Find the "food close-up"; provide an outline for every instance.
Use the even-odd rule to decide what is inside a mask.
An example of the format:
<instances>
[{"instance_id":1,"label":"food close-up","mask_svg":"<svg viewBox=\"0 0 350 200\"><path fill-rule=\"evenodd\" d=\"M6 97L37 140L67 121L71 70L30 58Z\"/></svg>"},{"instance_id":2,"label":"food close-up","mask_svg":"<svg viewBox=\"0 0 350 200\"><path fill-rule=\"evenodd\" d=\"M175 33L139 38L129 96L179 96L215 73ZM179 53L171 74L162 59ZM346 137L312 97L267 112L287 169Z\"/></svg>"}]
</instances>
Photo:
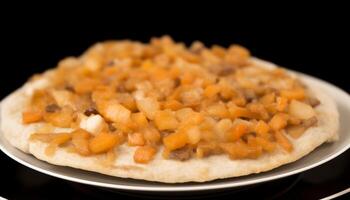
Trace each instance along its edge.
<instances>
[{"instance_id":1,"label":"food close-up","mask_svg":"<svg viewBox=\"0 0 350 200\"><path fill-rule=\"evenodd\" d=\"M112 176L168 183L203 182L264 172L295 161L307 155L324 143L337 141L339 134L339 114L333 98L315 83L307 80L303 75L254 57L248 49L235 43L227 47L216 45L207 46L200 41L196 41L189 45L174 40L168 36L162 36L145 43L129 40L107 41L94 44L78 57L67 57L58 62L57 66L42 73L33 75L23 86L12 93L1 102L1 129L6 139L11 145L48 163L101 173Z\"/></svg>"}]
</instances>

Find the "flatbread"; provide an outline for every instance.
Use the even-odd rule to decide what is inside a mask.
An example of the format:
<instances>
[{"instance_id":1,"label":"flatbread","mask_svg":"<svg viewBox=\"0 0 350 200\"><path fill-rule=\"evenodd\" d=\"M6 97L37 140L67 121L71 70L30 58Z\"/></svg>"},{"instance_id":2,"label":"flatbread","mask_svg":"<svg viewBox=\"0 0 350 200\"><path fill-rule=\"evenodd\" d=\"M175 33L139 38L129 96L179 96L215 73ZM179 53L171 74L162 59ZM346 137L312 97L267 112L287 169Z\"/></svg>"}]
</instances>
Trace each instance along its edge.
<instances>
[{"instance_id":1,"label":"flatbread","mask_svg":"<svg viewBox=\"0 0 350 200\"><path fill-rule=\"evenodd\" d=\"M21 114L30 99L32 86L36 84L36 87L43 87L47 81L37 80L26 84L22 87L5 98L1 104L1 128L5 137L12 145L25 152L33 155L39 159L52 164L71 167L100 173L118 177L139 179L169 183L194 182L203 182L218 179L240 176L267 171L288 163L293 162L308 154L323 143L338 140L339 115L336 106L333 100L325 94L325 92L312 82L301 77L302 81L308 86L309 90L321 103L316 109L318 120L318 126L309 128L301 137L297 139L289 138L294 145L294 149L290 154L280 149L270 154L264 154L257 159L252 159L232 160L226 155L217 155L199 159L194 158L183 162L174 160L166 160L161 157L161 151L158 152L154 160L147 164L138 164L134 162L133 157L135 148L123 145L118 148L117 154L117 158L112 166L105 163L105 155L91 156L86 157L70 152L63 148L59 148L54 156L50 157L45 154L46 143L29 141L29 135L45 125L41 123L26 125L21 124L22 119ZM276 65L253 58L253 62L263 67L270 68L276 67ZM69 129L56 128L55 132L65 131L69 131ZM51 75L46 73L42 79L47 79ZM41 85L36 81L42 81Z\"/></svg>"}]
</instances>

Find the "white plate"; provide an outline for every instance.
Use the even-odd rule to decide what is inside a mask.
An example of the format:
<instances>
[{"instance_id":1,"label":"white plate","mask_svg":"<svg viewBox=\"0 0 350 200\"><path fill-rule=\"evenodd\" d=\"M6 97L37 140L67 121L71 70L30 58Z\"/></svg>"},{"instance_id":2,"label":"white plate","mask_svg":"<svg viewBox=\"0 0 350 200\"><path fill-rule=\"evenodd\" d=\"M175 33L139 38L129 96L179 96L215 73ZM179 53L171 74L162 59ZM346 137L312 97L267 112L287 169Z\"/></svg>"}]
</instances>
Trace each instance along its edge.
<instances>
[{"instance_id":1,"label":"white plate","mask_svg":"<svg viewBox=\"0 0 350 200\"><path fill-rule=\"evenodd\" d=\"M115 189L130 190L146 192L153 192L204 191L216 189L221 189L237 187L260 183L285 177L302 172L320 165L334 158L347 150L350 146L350 97L347 93L332 85L316 78L311 77L307 75L299 74L305 78L320 85L325 91L335 99L340 115L340 136L339 141L332 143L322 145L303 158L295 162L283 166L270 171L258 174L201 183L168 184L128 179L114 177L86 171L65 167L52 165L37 159L31 155L24 153L13 147L4 138L0 132L0 149L11 158L28 167L46 174L71 181L97 186Z\"/></svg>"}]
</instances>

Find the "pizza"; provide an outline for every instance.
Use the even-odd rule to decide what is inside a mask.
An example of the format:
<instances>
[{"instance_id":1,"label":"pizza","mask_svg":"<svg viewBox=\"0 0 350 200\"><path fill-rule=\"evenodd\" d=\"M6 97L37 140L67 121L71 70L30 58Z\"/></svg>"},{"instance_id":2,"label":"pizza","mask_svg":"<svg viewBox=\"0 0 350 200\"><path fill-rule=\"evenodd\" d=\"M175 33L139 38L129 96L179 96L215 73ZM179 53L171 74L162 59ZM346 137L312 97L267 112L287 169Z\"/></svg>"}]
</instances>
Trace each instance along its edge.
<instances>
[{"instance_id":1,"label":"pizza","mask_svg":"<svg viewBox=\"0 0 350 200\"><path fill-rule=\"evenodd\" d=\"M71 167L118 177L170 183L193 182L202 182L263 172L297 160L306 155L325 142L336 141L338 137L339 115L334 101L316 84L289 70L253 57L247 49L239 45L232 45L227 48L215 45L209 48L197 40L188 47L183 43L174 42L168 35L160 38L153 38L147 43L126 40L120 41L108 41L95 44L79 57L68 57L60 61L56 67L31 77L23 86L5 98L1 103L1 130L7 140L15 147L42 160L55 165Z\"/></svg>"}]
</instances>

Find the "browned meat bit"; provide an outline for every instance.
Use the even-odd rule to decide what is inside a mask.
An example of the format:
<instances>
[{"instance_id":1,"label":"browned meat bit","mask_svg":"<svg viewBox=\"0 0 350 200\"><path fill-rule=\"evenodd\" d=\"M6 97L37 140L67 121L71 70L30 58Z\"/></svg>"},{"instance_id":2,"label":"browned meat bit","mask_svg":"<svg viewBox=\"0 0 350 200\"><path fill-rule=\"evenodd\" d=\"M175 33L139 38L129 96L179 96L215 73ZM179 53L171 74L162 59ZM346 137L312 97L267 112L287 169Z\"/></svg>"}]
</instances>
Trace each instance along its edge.
<instances>
[{"instance_id":1,"label":"browned meat bit","mask_svg":"<svg viewBox=\"0 0 350 200\"><path fill-rule=\"evenodd\" d=\"M184 146L186 147L183 147L179 149L172 151L169 156L170 159L178 160L183 161L188 160L191 156L193 152L193 149L188 146Z\"/></svg>"},{"instance_id":2,"label":"browned meat bit","mask_svg":"<svg viewBox=\"0 0 350 200\"><path fill-rule=\"evenodd\" d=\"M105 65L110 67L113 66L114 66L115 62L112 60L110 61Z\"/></svg>"},{"instance_id":3,"label":"browned meat bit","mask_svg":"<svg viewBox=\"0 0 350 200\"><path fill-rule=\"evenodd\" d=\"M180 78L178 78L178 77L174 79L174 88L178 88L176 87L180 86L181 83Z\"/></svg>"},{"instance_id":4,"label":"browned meat bit","mask_svg":"<svg viewBox=\"0 0 350 200\"><path fill-rule=\"evenodd\" d=\"M236 70L236 68L232 65L224 65L224 67L223 65L219 71L218 71L217 75L222 76L227 76L235 72Z\"/></svg>"},{"instance_id":5,"label":"browned meat bit","mask_svg":"<svg viewBox=\"0 0 350 200\"><path fill-rule=\"evenodd\" d=\"M165 137L171 134L172 133L174 132L171 131L164 130L162 131L161 132L162 137Z\"/></svg>"},{"instance_id":6,"label":"browned meat bit","mask_svg":"<svg viewBox=\"0 0 350 200\"><path fill-rule=\"evenodd\" d=\"M307 99L306 102L307 103L313 107L319 106L318 105L321 103L317 98L311 97Z\"/></svg>"},{"instance_id":7,"label":"browned meat bit","mask_svg":"<svg viewBox=\"0 0 350 200\"><path fill-rule=\"evenodd\" d=\"M93 114L99 114L99 112L93 107L91 107L87 109L86 110L84 113L86 116L89 116Z\"/></svg>"},{"instance_id":8,"label":"browned meat bit","mask_svg":"<svg viewBox=\"0 0 350 200\"><path fill-rule=\"evenodd\" d=\"M117 129L110 123L108 123L108 129L112 132L116 131Z\"/></svg>"},{"instance_id":9,"label":"browned meat bit","mask_svg":"<svg viewBox=\"0 0 350 200\"><path fill-rule=\"evenodd\" d=\"M46 106L45 111L51 113L58 111L61 109L57 104L50 104Z\"/></svg>"},{"instance_id":10,"label":"browned meat bit","mask_svg":"<svg viewBox=\"0 0 350 200\"><path fill-rule=\"evenodd\" d=\"M116 91L120 93L128 92L127 91L127 89L123 86L125 85L120 84L116 87Z\"/></svg>"},{"instance_id":11,"label":"browned meat bit","mask_svg":"<svg viewBox=\"0 0 350 200\"><path fill-rule=\"evenodd\" d=\"M65 88L67 90L71 92L75 92L74 89L74 87L70 85L66 85Z\"/></svg>"},{"instance_id":12,"label":"browned meat bit","mask_svg":"<svg viewBox=\"0 0 350 200\"><path fill-rule=\"evenodd\" d=\"M247 89L243 91L243 94L244 98L248 101L246 102L251 102L253 100L257 98L257 96L254 91L255 90L249 89Z\"/></svg>"}]
</instances>

